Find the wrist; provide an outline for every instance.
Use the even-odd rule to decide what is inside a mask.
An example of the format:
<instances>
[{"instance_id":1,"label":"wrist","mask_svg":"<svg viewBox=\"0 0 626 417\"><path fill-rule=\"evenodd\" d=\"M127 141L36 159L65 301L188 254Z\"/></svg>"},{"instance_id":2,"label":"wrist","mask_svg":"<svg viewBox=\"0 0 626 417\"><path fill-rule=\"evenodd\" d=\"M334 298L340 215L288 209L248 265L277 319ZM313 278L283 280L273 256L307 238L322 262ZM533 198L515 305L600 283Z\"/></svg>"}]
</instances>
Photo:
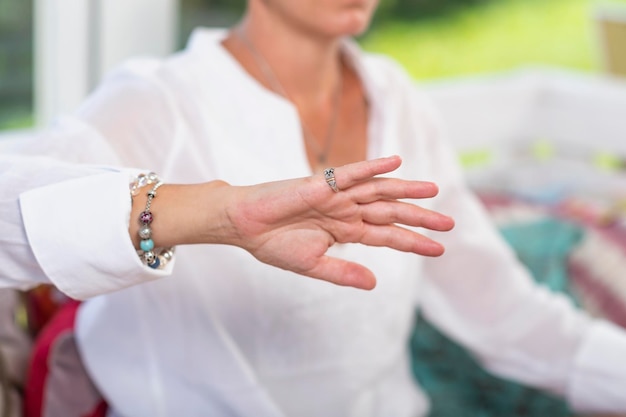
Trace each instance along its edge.
<instances>
[{"instance_id":1,"label":"wrist","mask_svg":"<svg viewBox=\"0 0 626 417\"><path fill-rule=\"evenodd\" d=\"M236 205L237 191L240 187L235 187L230 185L226 182L218 180L200 184L195 197L199 210L202 214L199 218L199 224L195 224L194 243L217 244L236 244L237 240L237 233L230 214L230 208Z\"/></svg>"},{"instance_id":2,"label":"wrist","mask_svg":"<svg viewBox=\"0 0 626 417\"><path fill-rule=\"evenodd\" d=\"M156 247L169 247L184 244L211 243L231 243L233 239L233 228L229 221L227 211L231 186L222 181L213 181L206 183L186 185L172 184L164 184L158 190L158 198L154 199L150 208L154 219L151 224L152 232L152 239ZM138 195L133 198L129 231L134 246L139 250L140 240L138 233L140 227L139 216L145 210L147 199L147 193L152 187L148 186L141 188Z\"/></svg>"}]
</instances>

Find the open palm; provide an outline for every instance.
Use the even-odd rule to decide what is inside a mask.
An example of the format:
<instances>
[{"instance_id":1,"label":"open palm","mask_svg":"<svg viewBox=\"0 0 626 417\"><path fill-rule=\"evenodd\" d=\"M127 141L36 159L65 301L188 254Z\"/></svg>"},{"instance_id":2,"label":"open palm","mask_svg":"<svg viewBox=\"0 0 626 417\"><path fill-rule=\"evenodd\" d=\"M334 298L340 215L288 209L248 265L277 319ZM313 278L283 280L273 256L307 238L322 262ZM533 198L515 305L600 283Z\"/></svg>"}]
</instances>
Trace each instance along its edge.
<instances>
[{"instance_id":1,"label":"open palm","mask_svg":"<svg viewBox=\"0 0 626 417\"><path fill-rule=\"evenodd\" d=\"M322 175L239 188L238 203L230 206L228 216L236 231L237 245L243 247L262 262L307 276L345 285L366 289L374 288L376 282L373 273L360 264L326 256L327 249L335 243L360 243L373 246L383 246L427 256L439 256L445 250L440 244L414 231L403 228L399 225L421 227L441 231L448 231L455 225L451 218L406 202L398 201L402 199L431 198L439 191L434 183L387 178L376 178L375 176L393 171L401 165L400 157L391 157L345 165L334 170L340 192L336 193L327 185Z\"/></svg>"}]
</instances>

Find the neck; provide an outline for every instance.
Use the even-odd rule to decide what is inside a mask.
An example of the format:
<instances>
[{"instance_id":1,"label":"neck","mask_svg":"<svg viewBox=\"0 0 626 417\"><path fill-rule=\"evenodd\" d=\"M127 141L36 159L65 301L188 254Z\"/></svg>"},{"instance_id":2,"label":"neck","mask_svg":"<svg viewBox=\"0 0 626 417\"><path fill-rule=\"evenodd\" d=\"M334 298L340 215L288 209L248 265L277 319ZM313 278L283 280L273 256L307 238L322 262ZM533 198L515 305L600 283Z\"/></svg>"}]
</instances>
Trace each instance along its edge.
<instances>
[{"instance_id":1,"label":"neck","mask_svg":"<svg viewBox=\"0 0 626 417\"><path fill-rule=\"evenodd\" d=\"M250 7L241 23L235 30L250 41L256 50L267 62L295 105L304 107L320 105L329 102L333 96L341 77L340 39L323 37L284 21L280 17L261 7L256 7L262 2L250 2ZM236 55L239 48L230 48ZM263 75L259 73L257 78L262 81Z\"/></svg>"}]
</instances>

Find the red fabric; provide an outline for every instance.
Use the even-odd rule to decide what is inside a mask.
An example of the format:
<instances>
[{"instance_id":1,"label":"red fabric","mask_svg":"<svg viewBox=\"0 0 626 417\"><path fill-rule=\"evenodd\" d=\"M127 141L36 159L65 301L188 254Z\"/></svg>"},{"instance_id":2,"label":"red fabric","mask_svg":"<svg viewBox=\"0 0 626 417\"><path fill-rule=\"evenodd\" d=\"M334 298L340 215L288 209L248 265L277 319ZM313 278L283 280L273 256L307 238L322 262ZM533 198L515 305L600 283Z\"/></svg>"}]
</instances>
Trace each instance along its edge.
<instances>
[{"instance_id":1,"label":"red fabric","mask_svg":"<svg viewBox=\"0 0 626 417\"><path fill-rule=\"evenodd\" d=\"M45 326L63 306L71 299L63 294L55 287L51 285L41 285L25 293L25 300L24 300L28 315L28 325L32 336L37 336Z\"/></svg>"},{"instance_id":2,"label":"red fabric","mask_svg":"<svg viewBox=\"0 0 626 417\"><path fill-rule=\"evenodd\" d=\"M49 372L50 355L55 342L60 337L68 333L74 333L74 324L77 310L80 304L78 301L70 300L63 305L42 330L35 340L35 344L32 351L27 377L24 395L24 417L41 417L46 415L43 408L46 388L46 383ZM107 409L105 401L102 401L95 406L92 412L82 416L65 416L68 417L105 417Z\"/></svg>"},{"instance_id":3,"label":"red fabric","mask_svg":"<svg viewBox=\"0 0 626 417\"><path fill-rule=\"evenodd\" d=\"M107 402L101 401L93 412L90 414L82 416L80 417L106 417L108 407L106 403Z\"/></svg>"}]
</instances>

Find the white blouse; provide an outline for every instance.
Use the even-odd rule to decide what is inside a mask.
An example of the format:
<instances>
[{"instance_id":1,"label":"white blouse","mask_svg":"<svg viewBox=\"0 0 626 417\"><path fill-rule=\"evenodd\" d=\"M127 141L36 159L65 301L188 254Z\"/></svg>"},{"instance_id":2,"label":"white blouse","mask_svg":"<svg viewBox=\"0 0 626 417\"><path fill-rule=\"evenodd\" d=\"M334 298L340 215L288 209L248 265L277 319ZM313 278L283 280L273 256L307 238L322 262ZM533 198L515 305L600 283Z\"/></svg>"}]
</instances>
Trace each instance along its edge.
<instances>
[{"instance_id":1,"label":"white blouse","mask_svg":"<svg viewBox=\"0 0 626 417\"><path fill-rule=\"evenodd\" d=\"M80 309L77 326L81 352L93 379L119 416L389 417L420 416L427 412L428 402L411 375L408 343L417 307L447 335L467 346L491 372L564 395L578 411L626 412L626 332L575 310L566 298L535 285L464 184L452 150L442 138L427 101L415 91L412 81L390 60L362 53L348 42L345 48L365 86L370 103L368 158L399 153L405 161L395 176L433 181L440 185L440 196L416 203L449 214L457 220L454 231L433 235L446 246L446 255L435 259L360 245L334 245L331 254L366 264L378 277L378 287L370 292L335 286L261 264L245 251L231 246L201 245L178 247L176 262L163 271L153 271L139 263L127 234L130 209L127 179L137 171L116 166L148 167L170 183L202 182L218 178L239 185L310 175L296 108L252 79L220 44L223 31L196 30L186 50L163 60L141 59L131 61L110 76L76 113L34 139L9 145L0 158L1 286L24 286L49 280L75 298L90 298Z\"/></svg>"}]
</instances>

